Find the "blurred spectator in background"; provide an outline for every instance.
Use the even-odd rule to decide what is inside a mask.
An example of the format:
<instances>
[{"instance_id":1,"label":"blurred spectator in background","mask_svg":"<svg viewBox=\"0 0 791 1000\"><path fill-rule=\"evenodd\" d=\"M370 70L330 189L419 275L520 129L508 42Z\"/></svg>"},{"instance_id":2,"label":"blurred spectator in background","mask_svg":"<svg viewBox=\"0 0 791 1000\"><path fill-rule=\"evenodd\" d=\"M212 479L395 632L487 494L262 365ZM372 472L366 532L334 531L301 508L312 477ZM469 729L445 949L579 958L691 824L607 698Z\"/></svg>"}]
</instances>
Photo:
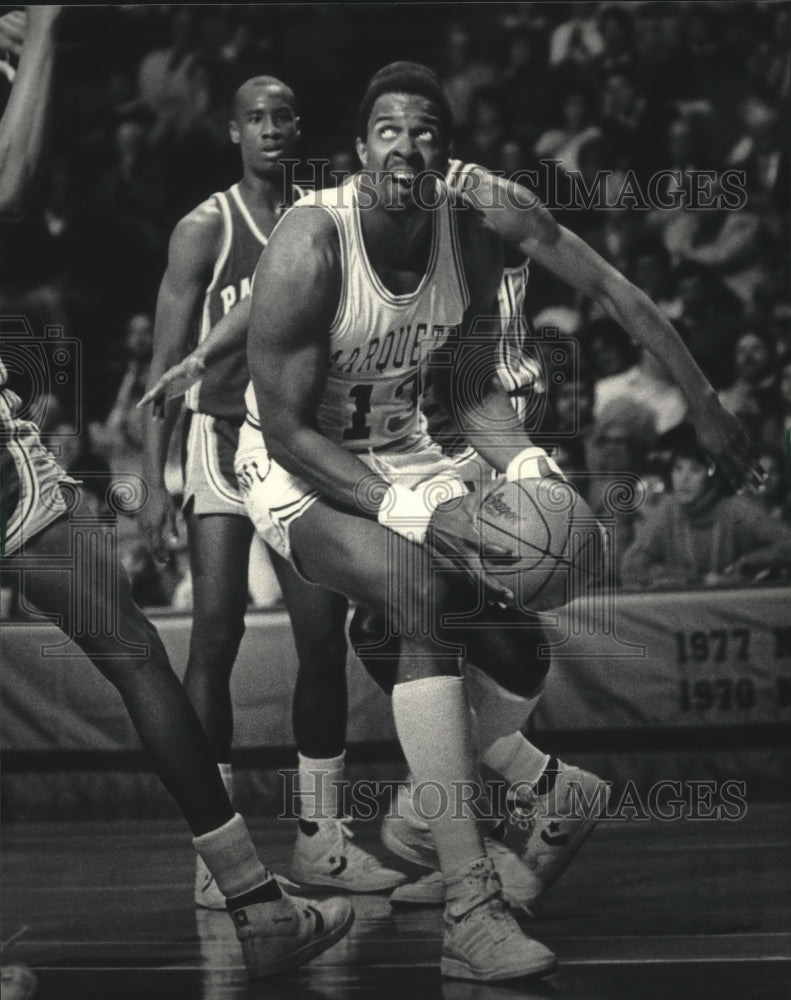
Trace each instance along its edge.
<instances>
[{"instance_id":1,"label":"blurred spectator in background","mask_svg":"<svg viewBox=\"0 0 791 1000\"><path fill-rule=\"evenodd\" d=\"M648 470L648 457L657 445L658 437L652 410L644 404L626 396L618 396L601 406L584 440L586 470L589 475L579 483L583 494L595 514L612 517L613 513L606 502L606 495L613 481L621 476L640 477ZM616 574L621 555L632 542L639 511L615 514L616 536Z\"/></svg>"},{"instance_id":2,"label":"blurred spectator in background","mask_svg":"<svg viewBox=\"0 0 791 1000\"><path fill-rule=\"evenodd\" d=\"M775 220L771 214L765 219L778 233L783 215L787 217L788 201L788 155L787 128L783 129L777 112L764 102L749 98L740 104L744 130L741 136L725 157L725 165L729 168L744 171L746 189L751 207L755 209L769 209L773 207L779 211L779 217Z\"/></svg>"},{"instance_id":3,"label":"blurred spectator in background","mask_svg":"<svg viewBox=\"0 0 791 1000\"><path fill-rule=\"evenodd\" d=\"M471 100L475 91L485 87L496 86L498 79L498 69L482 56L474 50L471 39L470 28L462 23L456 22L451 25L447 33L443 55L444 68L442 74L443 83L451 106L453 119L456 129L463 133L467 126Z\"/></svg>"},{"instance_id":4,"label":"blurred spectator in background","mask_svg":"<svg viewBox=\"0 0 791 1000\"><path fill-rule=\"evenodd\" d=\"M621 561L621 578L624 586L649 589L736 584L769 577L787 579L791 566L791 530L779 521L767 517L764 509L752 499L731 494L718 474L709 475L707 458L698 447L693 428L683 424L671 437L672 458L670 474L672 491L646 513L645 519L638 524L635 539Z\"/></svg>"},{"instance_id":5,"label":"blurred spectator in background","mask_svg":"<svg viewBox=\"0 0 791 1000\"><path fill-rule=\"evenodd\" d=\"M598 13L598 27L602 45L601 52L592 59L592 67L597 79L602 80L620 71L631 71L635 65L635 51L633 13L626 4L609 4L601 7Z\"/></svg>"},{"instance_id":6,"label":"blurred spectator in background","mask_svg":"<svg viewBox=\"0 0 791 1000\"><path fill-rule=\"evenodd\" d=\"M788 466L788 461L785 457L782 445L766 451L761 454L760 461L766 475L766 481L760 491L750 490L750 496L773 518L791 525L791 477L786 481L784 477L784 464Z\"/></svg>"},{"instance_id":7,"label":"blurred spectator in background","mask_svg":"<svg viewBox=\"0 0 791 1000\"><path fill-rule=\"evenodd\" d=\"M631 248L631 257L625 269L628 276L649 296L671 321L677 320L682 315L682 304L673 285L670 255L659 242L644 236L642 240L638 239Z\"/></svg>"},{"instance_id":8,"label":"blurred spectator in background","mask_svg":"<svg viewBox=\"0 0 791 1000\"><path fill-rule=\"evenodd\" d=\"M744 310L740 299L730 291L710 269L701 264L687 262L675 269L672 276L681 311L675 324L690 351L714 387L720 389L729 384L733 377L732 347Z\"/></svg>"},{"instance_id":9,"label":"blurred spectator in background","mask_svg":"<svg viewBox=\"0 0 791 1000\"><path fill-rule=\"evenodd\" d=\"M648 114L648 101L639 88L636 72L630 68L623 67L609 72L604 81L602 96L601 130L614 158L609 166L623 171L632 170L641 178L648 177L656 162L656 150L659 140L654 122Z\"/></svg>"},{"instance_id":10,"label":"blurred spectator in background","mask_svg":"<svg viewBox=\"0 0 791 1000\"><path fill-rule=\"evenodd\" d=\"M476 89L470 97L468 107L468 125L459 143L461 158L467 162L492 164L492 169L499 170L502 166L498 163L492 163L494 151L500 148L506 137L506 114L503 96L498 88L488 86Z\"/></svg>"},{"instance_id":11,"label":"blurred spectator in background","mask_svg":"<svg viewBox=\"0 0 791 1000\"><path fill-rule=\"evenodd\" d=\"M145 418L144 412L135 407L144 392L152 353L153 337L152 320L150 314L135 314L128 319L125 336L126 368L113 406L101 431L103 444L109 455L114 471L142 473L143 422Z\"/></svg>"},{"instance_id":12,"label":"blurred spectator in background","mask_svg":"<svg viewBox=\"0 0 791 1000\"><path fill-rule=\"evenodd\" d=\"M623 371L600 379L596 385L594 411L597 421L610 404L622 398L627 398L644 406L651 415L656 431L662 435L683 421L686 411L686 404L683 395L659 359L644 349L639 349L639 359L636 364Z\"/></svg>"},{"instance_id":13,"label":"blurred spectator in background","mask_svg":"<svg viewBox=\"0 0 791 1000\"><path fill-rule=\"evenodd\" d=\"M548 62L551 67L566 65L588 68L596 57L600 56L604 48L604 42L602 38L597 14L599 7L597 3L581 2L570 5L568 9L571 15L569 19L557 26L551 34L549 45Z\"/></svg>"},{"instance_id":14,"label":"blurred spectator in background","mask_svg":"<svg viewBox=\"0 0 791 1000\"><path fill-rule=\"evenodd\" d=\"M535 94L541 93L547 82L547 73L544 42L539 33L524 26L503 30L503 45L504 63L500 76L500 86L508 101L513 134L519 142L532 146L546 117L546 109L537 105Z\"/></svg>"},{"instance_id":15,"label":"blurred spectator in background","mask_svg":"<svg viewBox=\"0 0 791 1000\"><path fill-rule=\"evenodd\" d=\"M114 128L112 158L98 184L97 199L107 213L133 217L146 231L146 238L153 253L157 247L157 227L166 205L165 169L160 157L154 154L150 146L151 118L141 112L122 121Z\"/></svg>"},{"instance_id":16,"label":"blurred spectator in background","mask_svg":"<svg viewBox=\"0 0 791 1000\"><path fill-rule=\"evenodd\" d=\"M751 437L760 447L776 448L782 439L779 417L779 393L777 375L777 350L773 338L762 330L750 330L741 334L736 341L734 351L735 382L720 392L720 398L724 405L739 416Z\"/></svg>"},{"instance_id":17,"label":"blurred spectator in background","mask_svg":"<svg viewBox=\"0 0 791 1000\"><path fill-rule=\"evenodd\" d=\"M745 305L751 302L754 289L762 277L766 256L768 234L759 214L749 203L737 211L717 206L714 201L720 193L717 183L713 181L706 195L706 201L711 200L711 207L687 208L676 213L663 229L663 239L665 247L677 263L687 262L700 264L708 268L722 280Z\"/></svg>"},{"instance_id":18,"label":"blurred spectator in background","mask_svg":"<svg viewBox=\"0 0 791 1000\"><path fill-rule=\"evenodd\" d=\"M528 158L523 144L518 139L506 138L502 143L494 158L500 164L500 168L506 177L512 177L525 168Z\"/></svg>"},{"instance_id":19,"label":"blurred spectator in background","mask_svg":"<svg viewBox=\"0 0 791 1000\"><path fill-rule=\"evenodd\" d=\"M597 397L599 392L600 381L614 378L632 369L638 356L636 346L627 333L613 321L608 318L602 318L588 324L585 328L582 338L582 346L591 374L597 381Z\"/></svg>"},{"instance_id":20,"label":"blurred spectator in background","mask_svg":"<svg viewBox=\"0 0 791 1000\"><path fill-rule=\"evenodd\" d=\"M189 102L193 94L193 80L200 62L198 29L195 9L187 5L170 9L170 27L171 37L169 46L155 49L144 56L138 68L137 81L138 96L157 121L158 126L178 120L182 112L190 113Z\"/></svg>"},{"instance_id":21,"label":"blurred spectator in background","mask_svg":"<svg viewBox=\"0 0 791 1000\"><path fill-rule=\"evenodd\" d=\"M595 125L595 99L592 91L582 84L576 85L571 84L567 89L562 101L560 126L549 129L540 136L533 147L533 152L536 159L555 159L560 160L561 169L567 172L580 170L578 155L581 148L587 141L601 137L601 129Z\"/></svg>"}]
</instances>

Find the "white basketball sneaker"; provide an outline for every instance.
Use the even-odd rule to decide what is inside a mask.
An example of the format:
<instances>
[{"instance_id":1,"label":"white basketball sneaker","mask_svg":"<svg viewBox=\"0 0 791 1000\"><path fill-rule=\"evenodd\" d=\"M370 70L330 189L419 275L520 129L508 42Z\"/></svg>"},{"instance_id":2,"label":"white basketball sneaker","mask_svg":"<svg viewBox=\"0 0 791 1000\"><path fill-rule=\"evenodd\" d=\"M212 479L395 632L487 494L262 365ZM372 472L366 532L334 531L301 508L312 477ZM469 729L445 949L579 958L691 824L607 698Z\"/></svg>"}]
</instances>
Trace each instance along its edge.
<instances>
[{"instance_id":1,"label":"white basketball sneaker","mask_svg":"<svg viewBox=\"0 0 791 1000\"><path fill-rule=\"evenodd\" d=\"M439 869L439 860L429 826L415 811L408 786L399 786L397 815L385 817L381 830L381 840L386 847L398 856L423 867ZM485 835L483 839L487 855L493 860L506 899L526 910L541 890L541 884L531 868L524 863L514 851ZM439 906L445 902L444 881L435 872L409 884L398 887L390 896L390 902L395 905Z\"/></svg>"},{"instance_id":2,"label":"white basketball sneaker","mask_svg":"<svg viewBox=\"0 0 791 1000\"><path fill-rule=\"evenodd\" d=\"M547 772L532 791L526 788L524 793L518 792L515 799L508 803L508 820L503 841L531 871L535 879L536 891L532 900L526 899L528 905L556 881L573 859L599 819L606 811L611 785L591 773L559 761L550 761L550 767L555 764L555 785L545 794L538 794Z\"/></svg>"},{"instance_id":3,"label":"white basketball sneaker","mask_svg":"<svg viewBox=\"0 0 791 1000\"><path fill-rule=\"evenodd\" d=\"M233 921L250 979L261 979L290 970L308 961L331 946L347 933L354 919L354 911L348 899L332 898L320 902L287 895L273 901L266 898L265 886L228 901L228 910Z\"/></svg>"},{"instance_id":4,"label":"white basketball sneaker","mask_svg":"<svg viewBox=\"0 0 791 1000\"><path fill-rule=\"evenodd\" d=\"M315 822L300 820L291 865L291 875L302 885L314 887L329 887L350 892L366 893L390 890L406 881L407 876L400 872L387 868L372 855L350 842L353 836L348 826L342 819Z\"/></svg>"},{"instance_id":5,"label":"white basketball sneaker","mask_svg":"<svg viewBox=\"0 0 791 1000\"><path fill-rule=\"evenodd\" d=\"M458 874L446 879L446 903L441 964L441 974L449 978L489 981L548 975L557 968L557 961L553 953L539 942L524 934L503 900L500 881L491 858L481 858L470 864Z\"/></svg>"}]
</instances>

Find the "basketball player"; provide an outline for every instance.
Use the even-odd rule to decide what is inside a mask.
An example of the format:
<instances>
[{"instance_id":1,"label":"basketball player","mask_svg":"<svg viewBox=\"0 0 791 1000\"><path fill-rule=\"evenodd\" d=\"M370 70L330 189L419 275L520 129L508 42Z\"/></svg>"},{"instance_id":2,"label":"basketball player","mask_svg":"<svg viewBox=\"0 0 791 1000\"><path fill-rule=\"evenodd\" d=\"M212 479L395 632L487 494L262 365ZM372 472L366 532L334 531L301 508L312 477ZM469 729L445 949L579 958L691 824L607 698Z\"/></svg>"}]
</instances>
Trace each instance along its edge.
<instances>
[{"instance_id":1,"label":"basketball player","mask_svg":"<svg viewBox=\"0 0 791 1000\"><path fill-rule=\"evenodd\" d=\"M193 588L193 622L184 686L208 734L227 792L232 795L231 753L233 721L229 682L243 633L248 597L248 564L253 528L239 493L233 468L240 426L245 416L244 391L249 380L243 341L189 390L186 398L184 510L187 526ZM150 384L189 351L237 303L248 298L257 261L278 218L301 192L293 187L282 160L292 159L301 130L293 91L277 79L263 75L246 81L235 94L230 132L241 153L243 177L227 191L214 194L180 221L171 236L168 264L158 295ZM273 556L284 597L299 614L293 616L299 658L309 665L300 674L294 697L295 734L300 754L300 781L307 793L315 779L313 771L329 754L315 751L322 739L331 741L334 753L342 753L345 736L345 638L341 627L339 643L321 632L322 621L337 621L339 596L307 587L282 559ZM403 874L384 868L370 855L351 843L339 817L322 826L320 837L312 824L298 832L294 874L303 882L357 891L389 890L405 880ZM175 510L164 480L166 456L179 407L170 404L162 420L147 422L144 475L150 495L141 517L152 549L161 558L167 558L168 540L175 530ZM225 900L199 857L196 866L195 903L204 908L225 909ZM322 725L343 730L338 736L322 733Z\"/></svg>"},{"instance_id":2,"label":"basketball player","mask_svg":"<svg viewBox=\"0 0 791 1000\"><path fill-rule=\"evenodd\" d=\"M474 558L480 547L457 508L437 507L439 500L467 493L454 465L422 431L419 411L420 381L426 353L445 344L452 328L462 326L461 351L474 318L488 312L501 278L501 242L477 212L457 209L453 198L426 212L416 203L414 185L425 168L437 170L447 158L451 115L442 89L424 75L397 72L370 88L362 111L367 125L357 145L365 171L342 187L304 200L281 220L259 262L252 298L248 350L252 382L235 466L251 517L267 542L289 558L307 580L375 607L401 635L401 653L392 704L399 737L416 782L435 781L447 804L430 823L446 885L446 918L441 971L448 976L485 980L547 974L557 964L550 951L522 934L502 899L500 882L472 814L451 796L477 783L468 709L458 667L457 647L442 639L441 616L467 605L470 594L453 572L434 573L424 539L431 521L433 545L449 555ZM467 433L482 428L478 449L492 466L515 480L532 449L493 370L473 411L467 398L457 395ZM505 445L486 432L491 422L509 433ZM508 596L496 581L485 580L488 592L499 600ZM458 367L452 367L444 391L450 397ZM502 634L503 660L509 656L509 634Z\"/></svg>"},{"instance_id":3,"label":"basketball player","mask_svg":"<svg viewBox=\"0 0 791 1000\"><path fill-rule=\"evenodd\" d=\"M0 441L2 569L22 574L22 590L27 599L68 633L121 695L140 738L164 784L179 805L193 833L193 843L225 893L251 978L265 977L300 965L342 937L351 925L354 912L345 900L332 900L319 904L284 896L274 876L261 864L242 817L235 813L218 774L206 736L173 671L156 630L132 600L129 584L122 572L107 585L112 568L92 560L72 573L52 572L51 566L73 551L66 496L78 496L77 485L41 444L37 426L20 415L21 399L7 387L8 373L0 358ZM27 34L14 87L0 126L2 181L0 185L0 220L19 217L26 202L30 184L41 163L51 98L56 24L60 8L29 8ZM73 618L74 609L90 607L101 622L116 621L116 630L80 630ZM142 657L130 655L130 643L146 650Z\"/></svg>"}]
</instances>

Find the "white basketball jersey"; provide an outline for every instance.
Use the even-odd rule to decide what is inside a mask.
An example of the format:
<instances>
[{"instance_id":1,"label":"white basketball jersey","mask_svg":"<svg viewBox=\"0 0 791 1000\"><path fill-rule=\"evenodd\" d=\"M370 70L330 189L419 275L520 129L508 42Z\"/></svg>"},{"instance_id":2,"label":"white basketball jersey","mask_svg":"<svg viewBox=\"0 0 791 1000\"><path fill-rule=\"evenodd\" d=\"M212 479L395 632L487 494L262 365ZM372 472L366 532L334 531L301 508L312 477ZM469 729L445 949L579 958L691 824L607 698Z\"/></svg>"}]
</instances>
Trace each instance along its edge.
<instances>
[{"instance_id":1,"label":"white basketball jersey","mask_svg":"<svg viewBox=\"0 0 791 1000\"><path fill-rule=\"evenodd\" d=\"M504 268L503 276L498 291L498 305L502 328L502 334L498 349L498 375L506 391L512 394L512 403L522 421L527 417L528 399L518 393L527 389L540 393L545 391L540 362L531 354L530 333L524 312L530 259L526 258L516 266ZM475 164L466 164L459 160L451 160L446 175L448 186L463 193L473 172L488 173L484 168Z\"/></svg>"},{"instance_id":2,"label":"white basketball jersey","mask_svg":"<svg viewBox=\"0 0 791 1000\"><path fill-rule=\"evenodd\" d=\"M423 277L414 292L397 295L386 288L372 267L364 245L359 204L359 177L354 177L339 187L309 194L297 204L327 211L336 225L340 248L342 287L338 309L331 325L328 380L318 415L320 429L326 437L352 451L386 448L409 449L424 433L420 407L422 374L431 351L442 345L451 329L459 325L469 301L451 196L437 199L441 204L432 214L433 233L428 263ZM254 395L248 387L247 409L257 424Z\"/></svg>"}]
</instances>

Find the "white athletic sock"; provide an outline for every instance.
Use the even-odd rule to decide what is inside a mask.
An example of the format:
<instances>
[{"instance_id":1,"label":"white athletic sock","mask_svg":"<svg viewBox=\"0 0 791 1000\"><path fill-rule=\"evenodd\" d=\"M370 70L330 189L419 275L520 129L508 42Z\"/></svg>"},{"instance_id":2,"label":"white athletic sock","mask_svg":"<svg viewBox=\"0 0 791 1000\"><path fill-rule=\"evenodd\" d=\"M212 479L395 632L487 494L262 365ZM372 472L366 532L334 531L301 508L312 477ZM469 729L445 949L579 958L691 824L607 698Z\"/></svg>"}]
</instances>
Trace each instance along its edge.
<instances>
[{"instance_id":1,"label":"white athletic sock","mask_svg":"<svg viewBox=\"0 0 791 1000\"><path fill-rule=\"evenodd\" d=\"M447 877L465 867L485 854L479 831L469 806L463 802L472 798L472 790L480 781L473 752L469 710L462 678L442 675L394 685L392 700L396 729L414 781L415 803L428 823L436 845L443 875Z\"/></svg>"},{"instance_id":2,"label":"white athletic sock","mask_svg":"<svg viewBox=\"0 0 791 1000\"><path fill-rule=\"evenodd\" d=\"M228 795L229 799L233 802L233 776L232 765L227 762L220 762L217 764L221 779Z\"/></svg>"},{"instance_id":3,"label":"white athletic sock","mask_svg":"<svg viewBox=\"0 0 791 1000\"><path fill-rule=\"evenodd\" d=\"M520 730L538 703L545 687L543 682L531 696L526 698L512 693L503 688L484 672L468 663L465 667L465 676L471 701L474 706L478 727L478 736L482 751L481 758L482 762L503 777L509 784L532 783L538 780L549 761L550 757L531 743Z\"/></svg>"},{"instance_id":4,"label":"white athletic sock","mask_svg":"<svg viewBox=\"0 0 791 1000\"><path fill-rule=\"evenodd\" d=\"M227 897L237 896L256 888L272 879L272 875L259 859L243 818L237 813L225 824L217 829L193 838L193 844L214 877L222 894Z\"/></svg>"},{"instance_id":5,"label":"white athletic sock","mask_svg":"<svg viewBox=\"0 0 791 1000\"><path fill-rule=\"evenodd\" d=\"M310 758L298 753L298 790L300 819L314 823L323 820L333 820L342 815L343 807L342 783L345 771L345 751L338 756L330 758Z\"/></svg>"}]
</instances>

